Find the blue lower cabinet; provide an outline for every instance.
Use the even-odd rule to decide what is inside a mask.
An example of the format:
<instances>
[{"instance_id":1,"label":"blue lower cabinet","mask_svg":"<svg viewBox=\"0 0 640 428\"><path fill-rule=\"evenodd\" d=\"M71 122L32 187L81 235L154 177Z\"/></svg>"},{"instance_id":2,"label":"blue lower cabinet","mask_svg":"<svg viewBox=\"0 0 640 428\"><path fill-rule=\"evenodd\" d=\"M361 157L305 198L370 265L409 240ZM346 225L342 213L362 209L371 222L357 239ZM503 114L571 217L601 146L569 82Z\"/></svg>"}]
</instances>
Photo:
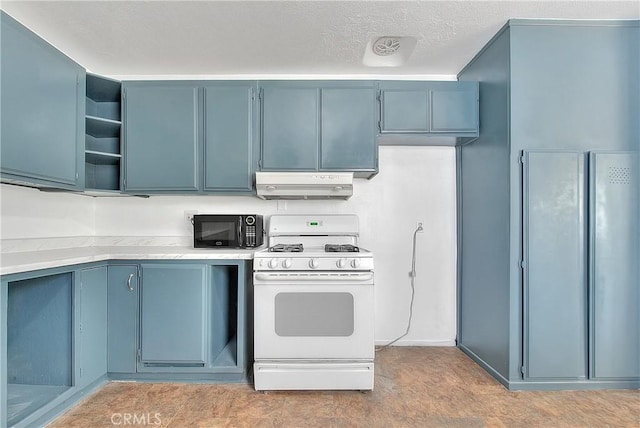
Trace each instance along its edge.
<instances>
[{"instance_id":1,"label":"blue lower cabinet","mask_svg":"<svg viewBox=\"0 0 640 428\"><path fill-rule=\"evenodd\" d=\"M74 272L59 270L11 275L2 278L0 294L0 349L2 353L0 369L0 426L12 426L19 423L24 426L37 425L38 415L42 415L74 393L79 380L74 377L74 324L78 324L74 314Z\"/></svg>"},{"instance_id":2,"label":"blue lower cabinet","mask_svg":"<svg viewBox=\"0 0 640 428\"><path fill-rule=\"evenodd\" d=\"M213 380L244 381L247 376L247 293L247 262L239 260L217 260L213 261L147 261L137 264L111 263L108 272L108 374L112 379L175 380Z\"/></svg>"},{"instance_id":3,"label":"blue lower cabinet","mask_svg":"<svg viewBox=\"0 0 640 428\"><path fill-rule=\"evenodd\" d=\"M138 344L138 304L139 288L138 265L110 265L108 271L107 314L108 312L107 335L108 349L107 356L108 373L135 373Z\"/></svg>"},{"instance_id":4,"label":"blue lower cabinet","mask_svg":"<svg viewBox=\"0 0 640 428\"><path fill-rule=\"evenodd\" d=\"M143 264L141 267L143 280L141 289L140 318L141 325L140 338L141 347L140 362L140 369L177 366L188 366L203 367L205 363L207 335L206 314L209 309L208 301L207 270L205 265L191 265L157 264L151 265Z\"/></svg>"},{"instance_id":5,"label":"blue lower cabinet","mask_svg":"<svg viewBox=\"0 0 640 428\"><path fill-rule=\"evenodd\" d=\"M12 274L0 277L0 426L43 426L107 379L149 380L216 381L242 382L247 380L248 372L247 287L249 262L242 260L153 261L138 262L122 260Z\"/></svg>"},{"instance_id":6,"label":"blue lower cabinet","mask_svg":"<svg viewBox=\"0 0 640 428\"><path fill-rule=\"evenodd\" d=\"M8 426L12 425L25 418L50 401L63 394L73 386L72 315L73 304L72 291L73 278L71 272L17 281L9 283L7 321L7 369L6 376L8 396Z\"/></svg>"},{"instance_id":7,"label":"blue lower cabinet","mask_svg":"<svg viewBox=\"0 0 640 428\"><path fill-rule=\"evenodd\" d=\"M76 299L80 300L75 311L80 311L79 336L79 342L76 346L76 351L79 355L79 363L76 386L83 387L88 385L106 375L107 371L107 266L81 270L76 284Z\"/></svg>"}]
</instances>

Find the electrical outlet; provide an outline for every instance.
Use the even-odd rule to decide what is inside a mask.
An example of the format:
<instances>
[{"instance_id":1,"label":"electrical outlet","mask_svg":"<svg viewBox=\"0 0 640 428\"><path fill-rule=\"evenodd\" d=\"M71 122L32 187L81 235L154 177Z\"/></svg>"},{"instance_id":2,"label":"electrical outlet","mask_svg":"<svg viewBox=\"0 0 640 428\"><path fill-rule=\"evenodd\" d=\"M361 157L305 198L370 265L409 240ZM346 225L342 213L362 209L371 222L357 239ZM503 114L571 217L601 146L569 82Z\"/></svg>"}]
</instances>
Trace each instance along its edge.
<instances>
[{"instance_id":1,"label":"electrical outlet","mask_svg":"<svg viewBox=\"0 0 640 428\"><path fill-rule=\"evenodd\" d=\"M194 214L198 214L198 211L196 210L185 210L184 213L184 219L191 224L193 219Z\"/></svg>"},{"instance_id":2,"label":"electrical outlet","mask_svg":"<svg viewBox=\"0 0 640 428\"><path fill-rule=\"evenodd\" d=\"M422 233L424 230L423 225L423 221L417 221L416 228L418 232L418 233Z\"/></svg>"}]
</instances>

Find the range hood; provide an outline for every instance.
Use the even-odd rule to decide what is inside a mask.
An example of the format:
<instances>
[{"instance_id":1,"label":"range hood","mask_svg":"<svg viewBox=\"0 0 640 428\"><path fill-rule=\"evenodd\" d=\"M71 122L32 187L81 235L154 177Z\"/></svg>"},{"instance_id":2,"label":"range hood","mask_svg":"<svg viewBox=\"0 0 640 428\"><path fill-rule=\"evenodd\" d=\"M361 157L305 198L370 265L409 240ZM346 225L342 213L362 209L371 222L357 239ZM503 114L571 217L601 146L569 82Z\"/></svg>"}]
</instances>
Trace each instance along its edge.
<instances>
[{"instance_id":1,"label":"range hood","mask_svg":"<svg viewBox=\"0 0 640 428\"><path fill-rule=\"evenodd\" d=\"M256 172L256 182L257 196L266 200L277 199L341 199L345 200L353 195L353 173L349 172Z\"/></svg>"}]
</instances>

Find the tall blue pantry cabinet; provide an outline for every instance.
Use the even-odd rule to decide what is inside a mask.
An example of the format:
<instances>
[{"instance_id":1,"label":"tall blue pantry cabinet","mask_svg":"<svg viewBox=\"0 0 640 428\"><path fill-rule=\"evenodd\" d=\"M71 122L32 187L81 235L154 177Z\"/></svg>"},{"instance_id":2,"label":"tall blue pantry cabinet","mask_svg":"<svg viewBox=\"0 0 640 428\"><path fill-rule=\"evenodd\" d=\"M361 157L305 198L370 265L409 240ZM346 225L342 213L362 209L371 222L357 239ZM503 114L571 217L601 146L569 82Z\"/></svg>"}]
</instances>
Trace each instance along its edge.
<instances>
[{"instance_id":1,"label":"tall blue pantry cabinet","mask_svg":"<svg viewBox=\"0 0 640 428\"><path fill-rule=\"evenodd\" d=\"M636 21L545 21L511 20L459 74L460 81L480 81L480 137L472 144L458 147L459 195L459 320L458 345L510 389L640 388L640 249L639 213L640 86L640 23Z\"/></svg>"}]
</instances>

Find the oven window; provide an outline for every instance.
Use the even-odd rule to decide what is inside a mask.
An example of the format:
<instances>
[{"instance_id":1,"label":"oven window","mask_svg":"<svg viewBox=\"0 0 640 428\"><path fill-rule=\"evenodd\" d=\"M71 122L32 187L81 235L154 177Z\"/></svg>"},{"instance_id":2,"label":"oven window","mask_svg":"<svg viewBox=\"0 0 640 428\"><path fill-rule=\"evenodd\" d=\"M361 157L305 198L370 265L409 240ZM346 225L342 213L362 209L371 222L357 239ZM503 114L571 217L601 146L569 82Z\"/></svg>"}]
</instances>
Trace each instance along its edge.
<instances>
[{"instance_id":1,"label":"oven window","mask_svg":"<svg viewBox=\"0 0 640 428\"><path fill-rule=\"evenodd\" d=\"M235 234L236 226L236 222L203 222L201 226L201 236L202 240L207 241L233 241L236 239Z\"/></svg>"},{"instance_id":2,"label":"oven window","mask_svg":"<svg viewBox=\"0 0 640 428\"><path fill-rule=\"evenodd\" d=\"M275 296L275 331L278 336L308 337L313 336L334 337L339 336L344 337L353 335L354 329L354 300L352 294L343 292L320 292L316 293L306 292L291 292L287 293L280 293Z\"/></svg>"}]
</instances>

